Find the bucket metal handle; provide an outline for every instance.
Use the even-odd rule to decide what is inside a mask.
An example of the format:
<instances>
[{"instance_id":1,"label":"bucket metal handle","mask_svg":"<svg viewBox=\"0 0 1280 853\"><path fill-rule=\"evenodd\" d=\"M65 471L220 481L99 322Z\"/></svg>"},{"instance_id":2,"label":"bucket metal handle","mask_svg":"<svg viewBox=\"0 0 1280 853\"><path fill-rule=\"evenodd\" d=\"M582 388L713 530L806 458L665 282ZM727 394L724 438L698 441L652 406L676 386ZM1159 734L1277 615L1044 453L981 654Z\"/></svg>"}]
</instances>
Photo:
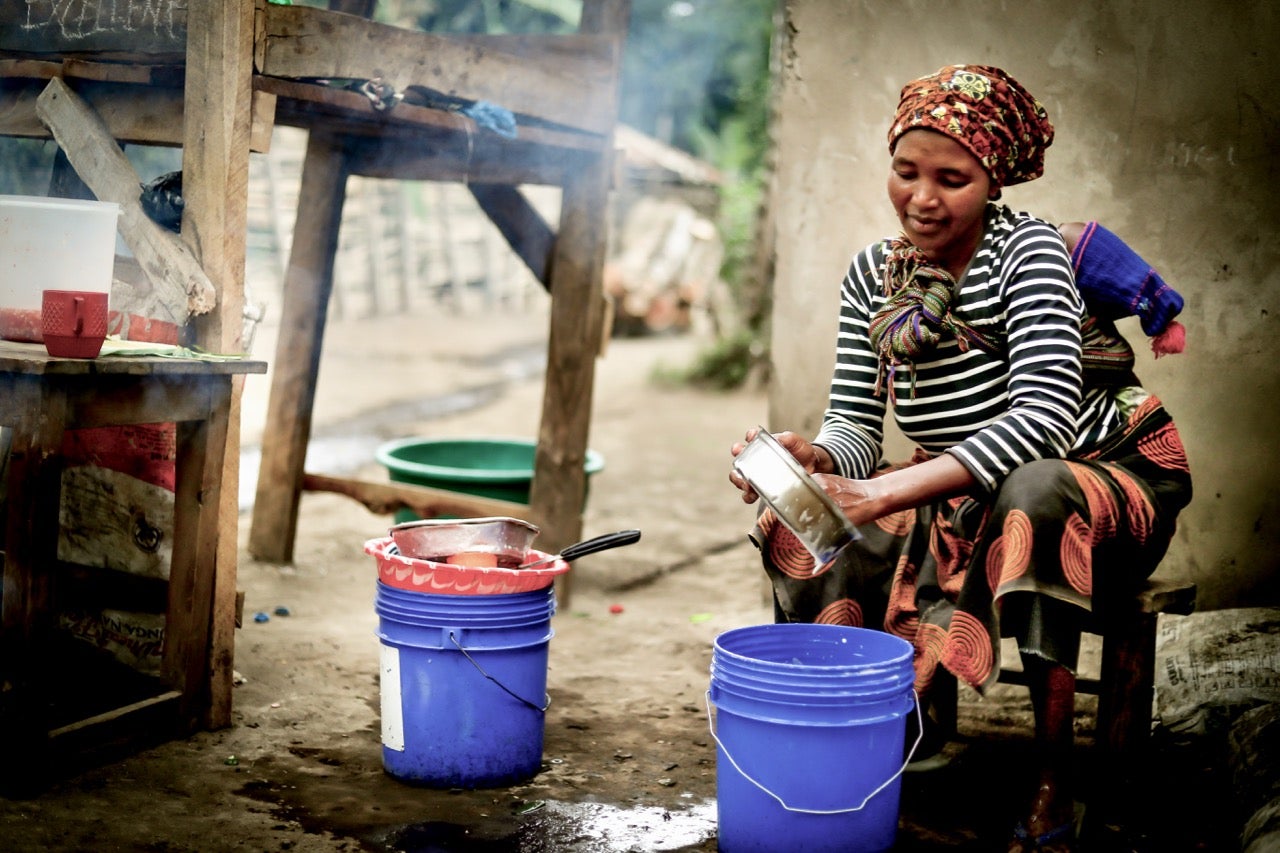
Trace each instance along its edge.
<instances>
[{"instance_id":1,"label":"bucket metal handle","mask_svg":"<svg viewBox=\"0 0 1280 853\"><path fill-rule=\"evenodd\" d=\"M551 700L549 694L545 694L545 704L540 706L526 699L513 691L497 679L485 671L460 643L453 630L449 630L448 637L453 644L474 667L487 679L494 683L504 691L517 700L537 711L544 713L548 710Z\"/></svg>"},{"instance_id":2,"label":"bucket metal handle","mask_svg":"<svg viewBox=\"0 0 1280 853\"><path fill-rule=\"evenodd\" d=\"M710 691L708 688L704 697L707 709L709 728L711 735L735 770L750 783L776 801L787 812L817 815L837 815L861 811L873 798L891 785L905 771L922 739L923 733L923 720L918 691L913 690L916 711L919 723L917 736L901 767L880 785L868 794L859 805L850 808L834 809L809 809L790 806L777 794L743 770L718 736L711 713Z\"/></svg>"}]
</instances>

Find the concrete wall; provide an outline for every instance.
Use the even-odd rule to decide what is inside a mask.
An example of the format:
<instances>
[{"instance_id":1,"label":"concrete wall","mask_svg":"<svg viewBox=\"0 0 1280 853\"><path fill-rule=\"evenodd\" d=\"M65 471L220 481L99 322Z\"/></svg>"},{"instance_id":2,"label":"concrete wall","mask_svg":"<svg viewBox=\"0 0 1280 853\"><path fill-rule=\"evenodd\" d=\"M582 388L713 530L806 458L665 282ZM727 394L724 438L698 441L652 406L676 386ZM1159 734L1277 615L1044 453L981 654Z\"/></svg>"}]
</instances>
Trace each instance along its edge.
<instances>
[{"instance_id":1,"label":"concrete wall","mask_svg":"<svg viewBox=\"0 0 1280 853\"><path fill-rule=\"evenodd\" d=\"M783 70L776 197L777 251L770 427L814 433L820 421L833 356L839 281L853 251L897 228L885 191L888 163L885 135L902 84L949 63L997 64L1012 73L1045 104L1058 131L1043 179L1005 191L1005 202L1053 221L1096 218L1128 240L1188 301L1181 318L1188 329L1188 352L1154 361L1135 320L1121 326L1139 353L1139 376L1164 400L1180 427L1190 457L1197 492L1160 573L1198 582L1201 608L1280 602L1276 568L1280 560L1280 295L1280 92L1276 72L1280 6L1271 0L1154 0L1062 2L989 0L947 4L925 0L784 0L788 21ZM908 450L898 437L890 448L897 457Z\"/></svg>"}]
</instances>

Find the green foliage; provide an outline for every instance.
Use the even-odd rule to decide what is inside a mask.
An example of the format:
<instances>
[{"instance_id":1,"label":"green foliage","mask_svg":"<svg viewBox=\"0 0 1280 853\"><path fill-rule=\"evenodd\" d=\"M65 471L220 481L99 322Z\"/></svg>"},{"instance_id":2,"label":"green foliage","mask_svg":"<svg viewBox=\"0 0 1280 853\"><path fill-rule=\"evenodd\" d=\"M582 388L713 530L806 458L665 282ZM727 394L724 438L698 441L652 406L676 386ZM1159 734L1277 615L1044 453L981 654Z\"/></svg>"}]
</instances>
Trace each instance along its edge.
<instances>
[{"instance_id":1,"label":"green foliage","mask_svg":"<svg viewBox=\"0 0 1280 853\"><path fill-rule=\"evenodd\" d=\"M720 196L719 227L726 251L720 274L744 320L744 328L729 331L703 351L686 370L667 376L705 387L728 389L740 386L765 362L769 290L756 267L757 224L764 195L769 141L770 57L776 0L633 0L628 40L624 54L620 120L714 164L725 177Z\"/></svg>"},{"instance_id":2,"label":"green foliage","mask_svg":"<svg viewBox=\"0 0 1280 853\"><path fill-rule=\"evenodd\" d=\"M623 57L621 96L621 121L712 162L721 168L754 167L763 159L767 121L767 100L772 13L777 0L633 0L628 37ZM745 164L726 162L717 140L733 122L746 122L744 135L756 138L756 148Z\"/></svg>"},{"instance_id":3,"label":"green foliage","mask_svg":"<svg viewBox=\"0 0 1280 853\"><path fill-rule=\"evenodd\" d=\"M761 365L764 352L757 336L749 330L744 329L718 339L698 353L690 365L680 368L661 366L655 370L653 378L657 383L672 385L692 385L713 390L726 391L741 387L751 376L753 371Z\"/></svg>"}]
</instances>

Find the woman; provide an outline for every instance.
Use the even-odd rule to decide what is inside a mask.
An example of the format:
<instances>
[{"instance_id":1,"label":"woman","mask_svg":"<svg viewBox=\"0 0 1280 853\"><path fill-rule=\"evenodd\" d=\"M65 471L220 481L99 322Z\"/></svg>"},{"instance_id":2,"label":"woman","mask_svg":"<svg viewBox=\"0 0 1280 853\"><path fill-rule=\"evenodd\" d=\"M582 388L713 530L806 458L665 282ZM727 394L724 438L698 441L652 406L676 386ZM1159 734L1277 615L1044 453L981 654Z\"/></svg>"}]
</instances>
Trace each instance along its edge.
<instances>
[{"instance_id":1,"label":"woman","mask_svg":"<svg viewBox=\"0 0 1280 853\"><path fill-rule=\"evenodd\" d=\"M988 66L950 66L905 86L888 138L891 157L888 194L902 228L901 237L872 244L854 258L842 287L836 364L823 425L812 442L788 431L777 436L864 535L855 548L814 574L807 553L769 511L762 512L755 533L783 620L879 626L914 643L917 688L923 696L947 672L982 692L999 677L999 637L1015 636L1030 679L1039 760L1038 779L1009 850L1070 849L1073 842L1073 801L1069 777L1076 664L1083 616L1113 588L1138 582L1153 571L1173 535L1176 516L1192 497L1188 467L1176 429L1157 399L1136 385L1131 353L1108 319L1090 316L1075 283L1070 254L1057 228L996 203L1002 187L1040 177L1053 129L1042 106L1004 71ZM901 430L920 446L910 464L881 468L883 418L889 405ZM749 503L757 497L736 472L730 477Z\"/></svg>"}]
</instances>

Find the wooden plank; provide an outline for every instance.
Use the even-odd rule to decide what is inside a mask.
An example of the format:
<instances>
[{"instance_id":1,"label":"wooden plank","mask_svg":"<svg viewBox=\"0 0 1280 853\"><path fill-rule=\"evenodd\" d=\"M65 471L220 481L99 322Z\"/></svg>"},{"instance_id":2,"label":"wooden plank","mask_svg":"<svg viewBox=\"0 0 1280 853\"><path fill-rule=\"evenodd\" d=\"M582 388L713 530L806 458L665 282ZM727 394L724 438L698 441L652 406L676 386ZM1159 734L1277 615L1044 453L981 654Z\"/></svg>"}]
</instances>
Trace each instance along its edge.
<instances>
[{"instance_id":1,"label":"wooden plank","mask_svg":"<svg viewBox=\"0 0 1280 853\"><path fill-rule=\"evenodd\" d=\"M90 53L117 55L121 58L155 56L179 58L183 55L188 0L147 0L143 2L119 2L115 0L26 0L0 4L0 49L41 54Z\"/></svg>"},{"instance_id":2,"label":"wooden plank","mask_svg":"<svg viewBox=\"0 0 1280 853\"><path fill-rule=\"evenodd\" d=\"M220 0L192 5L188 17L183 163L185 204L181 234L218 290L217 309L195 318L195 343L211 352L242 353L249 158L252 117L253 0ZM231 719L238 524L239 443L242 382L234 381L219 404L212 424L202 501L221 500L217 508L204 510L217 515L212 525L200 524L200 571L209 571L209 701L204 724L213 729L229 726Z\"/></svg>"},{"instance_id":3,"label":"wooden plank","mask_svg":"<svg viewBox=\"0 0 1280 853\"><path fill-rule=\"evenodd\" d=\"M94 112L101 117L111 137L121 143L171 146L178 144L182 117L182 89L157 87L144 90L135 85L90 81L75 81L75 91ZM0 135L50 139L50 131L37 114L37 100L47 84L43 79L8 80L0 96Z\"/></svg>"},{"instance_id":4,"label":"wooden plank","mask_svg":"<svg viewBox=\"0 0 1280 853\"><path fill-rule=\"evenodd\" d=\"M121 206L120 232L144 270L153 290L148 316L182 325L191 314L200 314L211 310L216 301L214 286L192 254L180 240L148 218L139 201L139 177L98 115L61 80L56 78L49 81L37 102L37 114L49 128L80 176L100 200L116 202Z\"/></svg>"},{"instance_id":5,"label":"wooden plank","mask_svg":"<svg viewBox=\"0 0 1280 853\"><path fill-rule=\"evenodd\" d=\"M556 235L538 212L516 186L469 182L468 187L482 209L493 222L515 252L545 287L550 288L550 261Z\"/></svg>"},{"instance_id":6,"label":"wooden plank","mask_svg":"<svg viewBox=\"0 0 1280 853\"><path fill-rule=\"evenodd\" d=\"M43 344L23 343L0 340L0 373L9 372L37 376L76 376L93 375L100 388L117 376L140 376L152 378L157 385L169 382L180 385L190 376L266 373L265 362L245 359L218 360L177 358L157 356L104 356L91 360L58 359L49 355ZM0 395L0 419L9 411L8 402ZM77 429L90 424L77 422Z\"/></svg>"},{"instance_id":7,"label":"wooden plank","mask_svg":"<svg viewBox=\"0 0 1280 853\"><path fill-rule=\"evenodd\" d=\"M306 7L267 4L261 11L263 35L260 73L276 77L312 79L347 78L361 80L380 78L401 94L410 85L421 85L454 97L488 101L526 115L572 127L607 133L616 116L615 58L620 47L613 38L546 36L548 42L558 42L555 49L517 56L473 42L376 23L354 16ZM534 40L527 38L520 43L527 48Z\"/></svg>"},{"instance_id":8,"label":"wooden plank","mask_svg":"<svg viewBox=\"0 0 1280 853\"><path fill-rule=\"evenodd\" d=\"M529 505L467 495L408 483L382 483L308 473L304 476L303 487L306 491L329 492L345 495L362 504L372 513L390 515L401 509L407 509L422 518L434 518L446 516L469 517L515 517L539 524Z\"/></svg>"},{"instance_id":9,"label":"wooden plank","mask_svg":"<svg viewBox=\"0 0 1280 853\"><path fill-rule=\"evenodd\" d=\"M216 530L216 507L203 504L202 488L210 482L209 470L216 463L219 476L221 459L209 459L211 447L225 438L225 429L212 430L210 421L187 421L177 424L176 484L174 498L173 550L169 579L169 596L165 622L165 637L161 665L161 676L165 683L182 693L180 716L182 727L189 729L206 714L210 697L208 656L216 555L216 545L208 534L211 528ZM214 480L212 498L216 500L217 484ZM206 516L215 516L211 525Z\"/></svg>"},{"instance_id":10,"label":"wooden plank","mask_svg":"<svg viewBox=\"0 0 1280 853\"><path fill-rule=\"evenodd\" d=\"M118 83L130 83L181 88L181 70L170 66L165 66L96 62L72 59L24 59L0 59L0 78L28 78L46 81L55 77Z\"/></svg>"},{"instance_id":11,"label":"wooden plank","mask_svg":"<svg viewBox=\"0 0 1280 853\"><path fill-rule=\"evenodd\" d=\"M172 705L176 708L181 698L181 693L177 691L165 691L157 695L86 718L67 725L50 730L49 735L50 740L72 737L92 729L119 723L129 718L154 710L159 706Z\"/></svg>"},{"instance_id":12,"label":"wooden plank","mask_svg":"<svg viewBox=\"0 0 1280 853\"><path fill-rule=\"evenodd\" d=\"M184 110L181 86L138 85L77 79L71 84L74 90L103 121L111 137L122 144L181 146ZM36 114L36 103L49 78L33 78L26 79L8 78L0 89L0 135L50 139L51 133ZM255 91L253 97L250 151L264 154L270 147L276 100L272 93Z\"/></svg>"},{"instance_id":13,"label":"wooden plank","mask_svg":"<svg viewBox=\"0 0 1280 853\"><path fill-rule=\"evenodd\" d=\"M402 103L388 111L377 111L365 95L348 89L311 82L259 76L254 79L255 89L278 95L277 123L304 128L318 127L330 132L380 138L394 138L406 144L415 142L421 148L424 144L424 132L430 142L447 142L470 153L470 158L478 163L485 161L484 149L488 148L507 158L526 148L545 146L592 152L600 150L608 143L606 137L597 133L546 126L521 126L517 140L510 140L488 131L481 131L471 119L455 111Z\"/></svg>"},{"instance_id":14,"label":"wooden plank","mask_svg":"<svg viewBox=\"0 0 1280 853\"><path fill-rule=\"evenodd\" d=\"M348 173L341 139L319 131L311 131L304 160L289 267L285 279L280 328L262 446L262 454L248 547L258 559L284 563L291 562L296 534L297 517L327 310L333 287L333 271Z\"/></svg>"}]
</instances>

